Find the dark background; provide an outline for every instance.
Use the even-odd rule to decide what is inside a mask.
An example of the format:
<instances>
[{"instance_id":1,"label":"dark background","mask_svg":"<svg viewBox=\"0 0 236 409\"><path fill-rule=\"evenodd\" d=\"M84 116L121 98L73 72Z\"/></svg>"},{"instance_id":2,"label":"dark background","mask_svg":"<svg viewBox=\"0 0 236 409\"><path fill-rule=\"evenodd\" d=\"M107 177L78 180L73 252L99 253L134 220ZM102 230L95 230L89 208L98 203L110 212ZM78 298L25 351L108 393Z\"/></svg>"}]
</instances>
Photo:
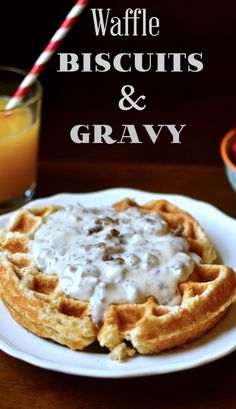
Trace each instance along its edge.
<instances>
[{"instance_id":1,"label":"dark background","mask_svg":"<svg viewBox=\"0 0 236 409\"><path fill-rule=\"evenodd\" d=\"M60 47L59 52L91 53L110 52L114 55L120 52L203 52L204 71L197 73L141 73L123 74L113 71L106 73L58 73L59 59L55 54L40 78L44 88L43 115L40 152L41 159L49 158L74 160L123 161L202 163L221 163L219 151L220 140L227 131L236 124L236 26L235 1L227 0L223 2L207 1L162 0L152 1L98 1L91 1L90 7L105 8L112 8L112 15L123 15L126 8L146 8L149 16L158 16L160 20L160 35L156 37L96 37L90 10L86 10ZM25 70L29 69L74 3L74 0L56 1L12 1L1 3L0 22L0 64L16 66ZM169 134L162 134L155 145L151 143L143 132L138 135L144 143L139 145L132 145L128 143L121 145L74 144L70 138L70 129L77 124L103 124L111 125L117 138L121 137L121 123L128 123L136 125L166 123L186 123L187 127L183 132L180 145L171 144ZM121 87L126 84L132 84L139 95L144 94L147 98L147 109L141 112L134 110L123 112L118 107Z\"/></svg>"}]
</instances>

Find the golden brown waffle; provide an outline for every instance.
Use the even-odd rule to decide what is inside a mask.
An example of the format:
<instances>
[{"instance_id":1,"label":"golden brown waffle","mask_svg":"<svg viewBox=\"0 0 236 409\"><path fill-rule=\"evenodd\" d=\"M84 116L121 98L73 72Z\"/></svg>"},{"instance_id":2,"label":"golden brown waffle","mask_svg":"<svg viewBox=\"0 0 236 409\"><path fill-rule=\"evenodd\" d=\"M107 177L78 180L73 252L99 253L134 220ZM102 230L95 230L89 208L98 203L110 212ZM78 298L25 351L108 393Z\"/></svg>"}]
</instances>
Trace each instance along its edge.
<instances>
[{"instance_id":1,"label":"golden brown waffle","mask_svg":"<svg viewBox=\"0 0 236 409\"><path fill-rule=\"evenodd\" d=\"M56 206L48 206L41 209L22 209L13 216L4 230L0 232L0 295L2 300L15 320L32 332L42 337L48 338L76 350L81 350L98 339L99 343L112 351L113 358L121 360L133 355L135 351L126 345L127 340L139 353L146 354L154 353L180 345L197 338L217 323L229 306L236 298L236 275L230 267L209 264L216 258L216 251L197 222L188 214L165 201L154 201L139 207L142 212L158 212L167 222L170 228L177 231L189 241L190 249L201 256L204 264L195 267L194 271L187 282L180 284L179 289L182 296L181 305L173 307L158 305L154 297L149 297L144 304L133 304L111 305L100 328L93 323L90 316L90 306L88 302L76 300L65 295L59 287L57 275L48 276L38 270L28 248L28 243L38 228L46 219L47 215L58 210ZM130 206L138 206L135 202L128 199L114 205L117 210L121 211Z\"/></svg>"}]
</instances>

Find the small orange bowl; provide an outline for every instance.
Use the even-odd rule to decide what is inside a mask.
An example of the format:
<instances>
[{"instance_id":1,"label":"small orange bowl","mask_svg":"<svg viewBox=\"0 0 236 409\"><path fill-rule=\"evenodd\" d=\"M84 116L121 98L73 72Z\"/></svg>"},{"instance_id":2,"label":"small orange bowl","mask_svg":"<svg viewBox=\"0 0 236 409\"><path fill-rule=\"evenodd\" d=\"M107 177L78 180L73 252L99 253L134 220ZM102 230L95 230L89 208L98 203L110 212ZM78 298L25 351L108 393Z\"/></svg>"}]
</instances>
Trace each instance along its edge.
<instances>
[{"instance_id":1,"label":"small orange bowl","mask_svg":"<svg viewBox=\"0 0 236 409\"><path fill-rule=\"evenodd\" d=\"M225 166L225 170L229 181L233 189L236 191L236 166L232 161L229 154L231 142L233 138L236 138L236 128L231 130L226 134L222 140L220 148L221 156L223 160Z\"/></svg>"}]
</instances>

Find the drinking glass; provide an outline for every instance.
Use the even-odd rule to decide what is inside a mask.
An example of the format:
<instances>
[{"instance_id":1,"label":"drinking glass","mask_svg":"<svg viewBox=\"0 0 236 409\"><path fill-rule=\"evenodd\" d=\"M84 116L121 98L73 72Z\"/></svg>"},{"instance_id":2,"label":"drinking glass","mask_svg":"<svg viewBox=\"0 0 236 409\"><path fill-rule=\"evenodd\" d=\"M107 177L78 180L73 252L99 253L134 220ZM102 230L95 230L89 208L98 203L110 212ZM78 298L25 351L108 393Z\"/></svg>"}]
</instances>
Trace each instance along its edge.
<instances>
[{"instance_id":1,"label":"drinking glass","mask_svg":"<svg viewBox=\"0 0 236 409\"><path fill-rule=\"evenodd\" d=\"M16 68L0 66L0 213L6 212L24 204L31 199L34 194L36 186L37 162L41 113L42 89L39 81L35 81L20 105L12 109L8 110L4 109L10 99L27 73Z\"/></svg>"}]
</instances>

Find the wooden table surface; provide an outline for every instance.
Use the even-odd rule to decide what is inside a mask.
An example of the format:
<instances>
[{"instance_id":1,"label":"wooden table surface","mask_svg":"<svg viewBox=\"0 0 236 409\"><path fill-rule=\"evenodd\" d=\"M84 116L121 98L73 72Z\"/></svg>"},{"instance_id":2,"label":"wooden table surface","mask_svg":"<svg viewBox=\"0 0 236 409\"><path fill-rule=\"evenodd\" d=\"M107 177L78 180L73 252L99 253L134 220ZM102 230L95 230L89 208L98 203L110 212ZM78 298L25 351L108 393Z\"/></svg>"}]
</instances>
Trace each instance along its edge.
<instances>
[{"instance_id":1,"label":"wooden table surface","mask_svg":"<svg viewBox=\"0 0 236 409\"><path fill-rule=\"evenodd\" d=\"M75 409L124 409L128 408L195 409L203 407L209 409L234 409L236 405L235 381L236 377L236 352L229 355L217 361L201 367L181 372L143 378L117 379L100 379L72 376L41 369L20 361L0 352L0 409L7 409ZM156 192L182 194L198 199L210 202L231 216L236 217L236 197L229 186L224 173L223 167L211 166L136 164L119 163L109 164L64 163L60 162L41 162L39 168L38 187L37 196L41 197L61 192L86 192L113 187L131 187Z\"/></svg>"}]
</instances>

